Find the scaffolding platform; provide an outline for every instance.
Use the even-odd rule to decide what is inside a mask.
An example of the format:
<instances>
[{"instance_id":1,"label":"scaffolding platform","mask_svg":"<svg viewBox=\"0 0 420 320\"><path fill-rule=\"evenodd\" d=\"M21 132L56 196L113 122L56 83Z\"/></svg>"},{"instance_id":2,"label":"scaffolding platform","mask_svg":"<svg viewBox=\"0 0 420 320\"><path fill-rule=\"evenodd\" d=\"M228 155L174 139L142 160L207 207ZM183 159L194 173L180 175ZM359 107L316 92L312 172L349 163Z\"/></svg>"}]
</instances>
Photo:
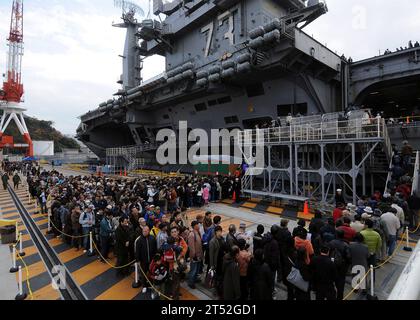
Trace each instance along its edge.
<instances>
[{"instance_id":1,"label":"scaffolding platform","mask_svg":"<svg viewBox=\"0 0 420 320\"><path fill-rule=\"evenodd\" d=\"M258 164L258 168L251 166L242 179L242 189L244 193L263 197L316 202L326 205L334 203L335 192L337 188L342 189L346 201L356 204L357 200L367 193L367 187L370 186L372 194L378 185L385 185L390 163L392 158L392 147L385 120L381 118L366 118L364 112L345 118L341 113L295 118L288 122L288 126L275 127L264 129L251 129L238 132L238 143L247 162L256 154L260 155L264 154L264 165ZM259 169L257 173L251 169Z\"/></svg>"}]
</instances>

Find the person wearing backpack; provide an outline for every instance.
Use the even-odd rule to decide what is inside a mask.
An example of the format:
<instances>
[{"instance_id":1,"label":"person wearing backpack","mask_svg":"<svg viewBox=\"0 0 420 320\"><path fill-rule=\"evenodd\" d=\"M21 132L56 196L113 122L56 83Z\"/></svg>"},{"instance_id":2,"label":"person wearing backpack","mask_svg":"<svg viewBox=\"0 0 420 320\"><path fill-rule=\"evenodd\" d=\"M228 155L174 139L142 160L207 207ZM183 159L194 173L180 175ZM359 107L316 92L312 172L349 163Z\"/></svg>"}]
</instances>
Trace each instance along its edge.
<instances>
[{"instance_id":1,"label":"person wearing backpack","mask_svg":"<svg viewBox=\"0 0 420 320\"><path fill-rule=\"evenodd\" d=\"M330 257L332 258L337 271L336 274L335 284L337 291L337 300L343 300L344 294L345 280L348 269L351 264L351 257L350 253L349 246L345 239L345 232L341 229L336 229L336 239L332 240L329 244L330 248Z\"/></svg>"}]
</instances>

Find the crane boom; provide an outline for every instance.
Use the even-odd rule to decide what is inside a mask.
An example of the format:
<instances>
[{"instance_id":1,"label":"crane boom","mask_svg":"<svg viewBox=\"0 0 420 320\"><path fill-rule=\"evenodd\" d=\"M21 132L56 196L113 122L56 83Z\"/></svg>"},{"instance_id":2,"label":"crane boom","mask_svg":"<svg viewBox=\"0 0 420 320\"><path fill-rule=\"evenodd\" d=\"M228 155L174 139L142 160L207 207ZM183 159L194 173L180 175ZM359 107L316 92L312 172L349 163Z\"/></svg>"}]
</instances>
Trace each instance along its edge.
<instances>
[{"instance_id":1,"label":"crane boom","mask_svg":"<svg viewBox=\"0 0 420 320\"><path fill-rule=\"evenodd\" d=\"M24 52L23 45L23 0L14 0L13 3L11 16L10 31L8 41L8 51L5 77L5 81L3 84L3 96L0 95L0 100L3 100L7 102L13 102L17 103L21 102L24 91L22 81L21 72L23 52Z\"/></svg>"}]
</instances>

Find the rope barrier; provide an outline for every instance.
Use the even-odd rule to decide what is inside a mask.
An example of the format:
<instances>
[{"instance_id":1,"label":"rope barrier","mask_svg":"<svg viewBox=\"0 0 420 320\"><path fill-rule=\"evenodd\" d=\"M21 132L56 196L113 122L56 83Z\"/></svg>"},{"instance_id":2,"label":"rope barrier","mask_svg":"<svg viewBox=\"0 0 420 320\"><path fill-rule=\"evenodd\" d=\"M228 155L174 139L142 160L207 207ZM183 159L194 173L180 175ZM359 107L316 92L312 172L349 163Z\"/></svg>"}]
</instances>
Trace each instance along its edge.
<instances>
[{"instance_id":1,"label":"rope barrier","mask_svg":"<svg viewBox=\"0 0 420 320\"><path fill-rule=\"evenodd\" d=\"M26 273L26 281L30 297L31 297L31 300L33 300L33 294L30 283L29 279L30 279L29 269L26 263L22 257L19 253L20 252L16 251L18 257L22 262L24 266ZM21 242L21 235L20 233L19 238L17 243L12 245L16 250L17 244Z\"/></svg>"},{"instance_id":2,"label":"rope barrier","mask_svg":"<svg viewBox=\"0 0 420 320\"><path fill-rule=\"evenodd\" d=\"M50 219L50 222L54 229L60 233L60 234L73 239L80 239L82 238L89 237L89 234L78 236L69 235L65 233L58 229L52 221L52 219Z\"/></svg>"},{"instance_id":3,"label":"rope barrier","mask_svg":"<svg viewBox=\"0 0 420 320\"><path fill-rule=\"evenodd\" d=\"M417 232L420 228L420 223L419 223L416 228L415 230L411 231L408 232L412 234L416 233L417 233Z\"/></svg>"},{"instance_id":4,"label":"rope barrier","mask_svg":"<svg viewBox=\"0 0 420 320\"><path fill-rule=\"evenodd\" d=\"M132 265L133 264L137 263L135 259L131 262L127 264L122 266L118 266L118 267L113 265L106 260L100 252L95 242L96 241L92 241L93 245L98 253L98 254L111 268L116 269L120 269L128 267ZM154 291L160 296L161 296L168 300L173 300L173 299L167 296L157 289L152 283L149 279L144 271L141 266L141 265L138 264L138 267L141 272L146 280Z\"/></svg>"},{"instance_id":5,"label":"rope barrier","mask_svg":"<svg viewBox=\"0 0 420 320\"><path fill-rule=\"evenodd\" d=\"M403 234L399 242L392 255L388 257L385 261L377 266L373 267L374 270L379 269L381 268L391 260L393 259L396 254L398 250L401 246L404 240L405 234ZM368 276L371 271L371 269L369 269L365 274L365 275L360 281L343 299L343 300L347 300L350 296L352 296L355 291L358 290L359 287L361 282Z\"/></svg>"}]
</instances>

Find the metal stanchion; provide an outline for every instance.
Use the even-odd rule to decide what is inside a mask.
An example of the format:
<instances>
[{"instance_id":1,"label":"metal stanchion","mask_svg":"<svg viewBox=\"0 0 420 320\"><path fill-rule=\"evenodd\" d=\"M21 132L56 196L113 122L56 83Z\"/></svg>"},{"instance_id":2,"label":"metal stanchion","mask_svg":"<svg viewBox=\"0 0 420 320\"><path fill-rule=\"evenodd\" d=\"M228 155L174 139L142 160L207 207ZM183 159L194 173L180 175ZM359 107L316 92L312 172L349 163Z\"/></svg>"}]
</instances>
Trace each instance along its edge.
<instances>
[{"instance_id":1,"label":"metal stanchion","mask_svg":"<svg viewBox=\"0 0 420 320\"><path fill-rule=\"evenodd\" d=\"M19 293L16 295L15 300L25 300L27 298L27 294L23 292L23 288L22 273L22 268L23 267L19 266L19 272L18 276L19 280Z\"/></svg>"},{"instance_id":2,"label":"metal stanchion","mask_svg":"<svg viewBox=\"0 0 420 320\"><path fill-rule=\"evenodd\" d=\"M47 217L48 221L47 226L47 230L46 234L48 235L54 233L52 232L51 223L51 216L47 211Z\"/></svg>"},{"instance_id":3,"label":"metal stanchion","mask_svg":"<svg viewBox=\"0 0 420 320\"><path fill-rule=\"evenodd\" d=\"M89 236L90 248L88 254L89 257L94 256L93 243L93 235L91 231L89 234Z\"/></svg>"},{"instance_id":4,"label":"metal stanchion","mask_svg":"<svg viewBox=\"0 0 420 320\"><path fill-rule=\"evenodd\" d=\"M17 243L19 239L18 232L18 221L16 221L15 224L15 229L16 227L15 232L15 239L14 243L16 244Z\"/></svg>"},{"instance_id":5,"label":"metal stanchion","mask_svg":"<svg viewBox=\"0 0 420 320\"><path fill-rule=\"evenodd\" d=\"M22 257L26 255L26 254L23 250L23 243L22 238L22 234L20 231L19 236L19 240L20 238L19 245L19 255Z\"/></svg>"},{"instance_id":6,"label":"metal stanchion","mask_svg":"<svg viewBox=\"0 0 420 320\"><path fill-rule=\"evenodd\" d=\"M133 283L132 284L132 288L139 288L141 286L138 275L138 264L137 262L134 264L135 268L135 279Z\"/></svg>"},{"instance_id":7,"label":"metal stanchion","mask_svg":"<svg viewBox=\"0 0 420 320\"><path fill-rule=\"evenodd\" d=\"M402 249L405 251L412 252L413 250L409 245L409 230L407 226L406 229L406 246Z\"/></svg>"},{"instance_id":8,"label":"metal stanchion","mask_svg":"<svg viewBox=\"0 0 420 320\"><path fill-rule=\"evenodd\" d=\"M9 273L14 273L18 272L19 268L17 268L16 263L16 249L13 245L12 260L12 266L9 271L11 272Z\"/></svg>"},{"instance_id":9,"label":"metal stanchion","mask_svg":"<svg viewBox=\"0 0 420 320\"><path fill-rule=\"evenodd\" d=\"M375 294L374 285L375 287L374 280L374 268L372 264L370 267L370 294L367 295L367 299L370 300L378 300L378 298Z\"/></svg>"}]
</instances>

